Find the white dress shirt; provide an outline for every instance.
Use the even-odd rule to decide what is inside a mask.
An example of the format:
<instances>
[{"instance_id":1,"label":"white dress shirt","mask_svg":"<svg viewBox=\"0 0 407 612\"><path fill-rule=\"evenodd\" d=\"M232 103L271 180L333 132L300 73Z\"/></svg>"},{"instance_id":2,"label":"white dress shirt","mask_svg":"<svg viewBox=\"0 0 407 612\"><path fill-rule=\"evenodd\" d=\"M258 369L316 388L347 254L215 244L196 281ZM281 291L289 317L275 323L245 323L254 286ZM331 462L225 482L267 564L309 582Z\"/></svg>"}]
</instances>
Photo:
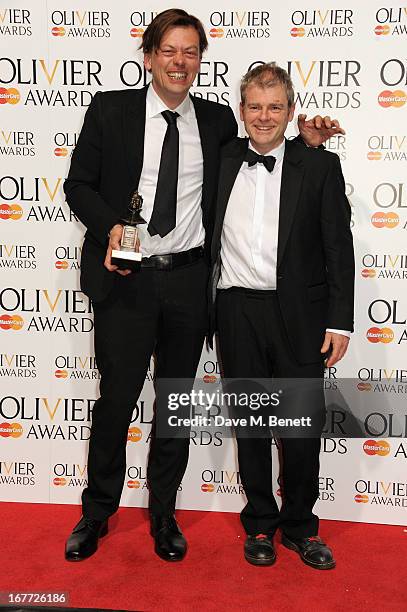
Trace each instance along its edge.
<instances>
[{"instance_id":1,"label":"white dress shirt","mask_svg":"<svg viewBox=\"0 0 407 612\"><path fill-rule=\"evenodd\" d=\"M169 109L156 93L151 84L147 92L143 167L140 178L138 190L144 200L141 214L147 224L139 226L140 249L144 257L180 252L203 245L205 236L202 220L202 211L201 207L203 174L203 156L198 126L194 107L189 96L175 109ZM147 230L148 223L152 214L156 189L163 142L168 125L161 113L165 110L171 110L178 113L177 124L179 135L179 165L177 194L176 227L163 238L158 235L151 237Z\"/></svg>"},{"instance_id":2,"label":"white dress shirt","mask_svg":"<svg viewBox=\"0 0 407 612\"><path fill-rule=\"evenodd\" d=\"M270 174L262 163L258 163L250 167L247 162L243 162L232 189L224 220L221 243L221 274L218 287L224 289L234 286L264 290L276 289L277 284L276 279L279 209L282 165L285 148L285 141L270 153L277 159L273 170ZM249 147L255 150L250 143Z\"/></svg>"},{"instance_id":3,"label":"white dress shirt","mask_svg":"<svg viewBox=\"0 0 407 612\"><path fill-rule=\"evenodd\" d=\"M266 154L276 158L274 170L270 173L261 162L249 167L248 162L243 162L231 192L225 215L221 239L221 271L218 288L226 289L234 286L259 290L275 290L277 286L277 259L279 216L282 169L285 148L285 141ZM345 330L327 329L325 330L350 337L350 332ZM250 142L249 147L257 152Z\"/></svg>"}]
</instances>

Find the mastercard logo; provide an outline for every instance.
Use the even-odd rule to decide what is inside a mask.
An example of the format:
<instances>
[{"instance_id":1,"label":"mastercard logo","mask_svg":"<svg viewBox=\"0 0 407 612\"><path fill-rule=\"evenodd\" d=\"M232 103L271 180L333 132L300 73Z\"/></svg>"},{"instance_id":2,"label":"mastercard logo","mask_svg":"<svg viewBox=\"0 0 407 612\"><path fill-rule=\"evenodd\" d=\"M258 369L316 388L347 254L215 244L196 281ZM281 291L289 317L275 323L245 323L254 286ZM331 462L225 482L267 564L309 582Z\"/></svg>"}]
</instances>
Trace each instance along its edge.
<instances>
[{"instance_id":1,"label":"mastercard logo","mask_svg":"<svg viewBox=\"0 0 407 612\"><path fill-rule=\"evenodd\" d=\"M20 100L20 94L18 90L14 88L8 88L0 87L0 104L6 104L8 103L13 105L17 104Z\"/></svg>"},{"instance_id":2,"label":"mastercard logo","mask_svg":"<svg viewBox=\"0 0 407 612\"><path fill-rule=\"evenodd\" d=\"M389 91L391 90L386 90L381 92L378 96L378 101L379 105L385 108L391 107L398 108L404 106L407 100L407 96L405 92L401 90Z\"/></svg>"},{"instance_id":3,"label":"mastercard logo","mask_svg":"<svg viewBox=\"0 0 407 612\"><path fill-rule=\"evenodd\" d=\"M385 456L389 454L390 450L390 446L388 442L384 440L379 441L371 440L367 440L363 445L363 449L366 454L370 456L376 455L381 456Z\"/></svg>"},{"instance_id":4,"label":"mastercard logo","mask_svg":"<svg viewBox=\"0 0 407 612\"><path fill-rule=\"evenodd\" d=\"M379 212L372 215L371 219L372 225L378 228L382 228L384 227L388 228L392 228L396 227L399 223L399 217L397 213L391 212L386 213L384 212Z\"/></svg>"},{"instance_id":5,"label":"mastercard logo","mask_svg":"<svg viewBox=\"0 0 407 612\"><path fill-rule=\"evenodd\" d=\"M372 389L372 385L369 383L365 382L361 382L357 384L357 387L359 391L369 391Z\"/></svg>"},{"instance_id":6,"label":"mastercard logo","mask_svg":"<svg viewBox=\"0 0 407 612\"><path fill-rule=\"evenodd\" d=\"M13 438L19 438L23 433L23 429L20 424L15 422L11 423L4 422L0 424L0 436L6 438L10 437Z\"/></svg>"},{"instance_id":7,"label":"mastercard logo","mask_svg":"<svg viewBox=\"0 0 407 612\"><path fill-rule=\"evenodd\" d=\"M291 29L290 33L292 37L302 37L305 35L305 31L304 28L297 28L295 27Z\"/></svg>"},{"instance_id":8,"label":"mastercard logo","mask_svg":"<svg viewBox=\"0 0 407 612\"><path fill-rule=\"evenodd\" d=\"M213 492L215 488L213 484L209 484L205 483L201 485L201 491L204 492Z\"/></svg>"},{"instance_id":9,"label":"mastercard logo","mask_svg":"<svg viewBox=\"0 0 407 612\"><path fill-rule=\"evenodd\" d=\"M376 275L376 270L372 268L373 269L363 269L361 272L361 276L365 278L374 278Z\"/></svg>"},{"instance_id":10,"label":"mastercard logo","mask_svg":"<svg viewBox=\"0 0 407 612\"><path fill-rule=\"evenodd\" d=\"M65 370L57 369L55 372L55 377L57 378L64 379L68 377L68 372Z\"/></svg>"},{"instance_id":11,"label":"mastercard logo","mask_svg":"<svg viewBox=\"0 0 407 612\"><path fill-rule=\"evenodd\" d=\"M53 479L53 484L56 486L65 486L67 482L65 478L63 477L57 477Z\"/></svg>"},{"instance_id":12,"label":"mastercard logo","mask_svg":"<svg viewBox=\"0 0 407 612\"><path fill-rule=\"evenodd\" d=\"M13 205L5 204L0 204L0 219L6 220L8 219L17 220L21 219L23 212L22 208L17 204L11 204Z\"/></svg>"},{"instance_id":13,"label":"mastercard logo","mask_svg":"<svg viewBox=\"0 0 407 612\"><path fill-rule=\"evenodd\" d=\"M51 31L52 35L56 37L65 35L65 28L63 27L53 27Z\"/></svg>"},{"instance_id":14,"label":"mastercard logo","mask_svg":"<svg viewBox=\"0 0 407 612\"><path fill-rule=\"evenodd\" d=\"M140 482L136 480L129 480L127 483L127 487L132 489L136 489L140 488Z\"/></svg>"},{"instance_id":15,"label":"mastercard logo","mask_svg":"<svg viewBox=\"0 0 407 612\"><path fill-rule=\"evenodd\" d=\"M20 330L24 324L24 320L18 315L7 315L5 314L0 316L0 328L6 330Z\"/></svg>"},{"instance_id":16,"label":"mastercard logo","mask_svg":"<svg viewBox=\"0 0 407 612\"><path fill-rule=\"evenodd\" d=\"M355 502L358 503L368 503L369 499L367 495L360 494L356 494L358 495L355 495Z\"/></svg>"},{"instance_id":17,"label":"mastercard logo","mask_svg":"<svg viewBox=\"0 0 407 612\"><path fill-rule=\"evenodd\" d=\"M214 383L217 381L217 377L215 375L211 375L207 374L208 375L204 375L203 380L203 382L208 383Z\"/></svg>"},{"instance_id":18,"label":"mastercard logo","mask_svg":"<svg viewBox=\"0 0 407 612\"><path fill-rule=\"evenodd\" d=\"M142 431L137 427L130 427L128 431L128 435L127 440L133 442L138 442L141 440L142 436Z\"/></svg>"},{"instance_id":19,"label":"mastercard logo","mask_svg":"<svg viewBox=\"0 0 407 612\"><path fill-rule=\"evenodd\" d=\"M59 260L55 262L55 268L58 269L67 269L68 267L68 262L65 260Z\"/></svg>"},{"instance_id":20,"label":"mastercard logo","mask_svg":"<svg viewBox=\"0 0 407 612\"><path fill-rule=\"evenodd\" d=\"M375 31L374 29L376 35L385 35L389 34L390 30L390 26L388 25L379 25L375 27Z\"/></svg>"},{"instance_id":21,"label":"mastercard logo","mask_svg":"<svg viewBox=\"0 0 407 612\"><path fill-rule=\"evenodd\" d=\"M144 29L142 28L135 28L137 27L130 29L130 36L134 38L142 37L144 32Z\"/></svg>"},{"instance_id":22,"label":"mastercard logo","mask_svg":"<svg viewBox=\"0 0 407 612\"><path fill-rule=\"evenodd\" d=\"M220 38L224 36L224 30L221 28L211 28L210 33L210 37L215 38Z\"/></svg>"},{"instance_id":23,"label":"mastercard logo","mask_svg":"<svg viewBox=\"0 0 407 612\"><path fill-rule=\"evenodd\" d=\"M66 148L62 147L56 147L54 150L54 155L58 157L63 157L67 156L68 152L68 151Z\"/></svg>"},{"instance_id":24,"label":"mastercard logo","mask_svg":"<svg viewBox=\"0 0 407 612\"><path fill-rule=\"evenodd\" d=\"M380 160L382 157L382 153L378 151L369 151L367 154L367 159L370 160Z\"/></svg>"},{"instance_id":25,"label":"mastercard logo","mask_svg":"<svg viewBox=\"0 0 407 612\"><path fill-rule=\"evenodd\" d=\"M390 328L384 328L372 327L367 331L366 336L368 340L372 343L389 343L393 341L394 337L394 331Z\"/></svg>"}]
</instances>

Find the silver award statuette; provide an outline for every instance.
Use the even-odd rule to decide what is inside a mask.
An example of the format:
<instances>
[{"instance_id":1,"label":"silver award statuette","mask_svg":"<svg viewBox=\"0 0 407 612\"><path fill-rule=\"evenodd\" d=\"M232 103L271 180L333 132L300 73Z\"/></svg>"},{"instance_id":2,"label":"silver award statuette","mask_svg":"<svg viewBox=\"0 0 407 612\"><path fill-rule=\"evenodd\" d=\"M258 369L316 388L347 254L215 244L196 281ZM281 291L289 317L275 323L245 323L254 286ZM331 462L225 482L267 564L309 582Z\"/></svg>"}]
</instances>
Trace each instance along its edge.
<instances>
[{"instance_id":1,"label":"silver award statuette","mask_svg":"<svg viewBox=\"0 0 407 612\"><path fill-rule=\"evenodd\" d=\"M130 203L128 207L128 215L120 220L123 225L123 230L120 249L116 249L112 250L112 254L111 261L113 265L117 265L121 269L129 269L133 271L137 270L142 257L141 253L136 251L138 235L138 225L147 223L141 216L140 212L142 208L143 200L142 196L136 191L132 194Z\"/></svg>"}]
</instances>

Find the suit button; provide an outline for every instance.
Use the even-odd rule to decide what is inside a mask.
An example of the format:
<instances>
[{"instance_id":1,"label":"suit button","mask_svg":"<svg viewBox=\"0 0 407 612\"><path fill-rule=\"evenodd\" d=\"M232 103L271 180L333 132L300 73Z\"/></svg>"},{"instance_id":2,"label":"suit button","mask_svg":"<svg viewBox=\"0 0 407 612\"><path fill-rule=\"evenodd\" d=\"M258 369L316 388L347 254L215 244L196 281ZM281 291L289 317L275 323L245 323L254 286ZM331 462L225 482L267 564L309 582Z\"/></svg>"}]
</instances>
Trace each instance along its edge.
<instances>
[{"instance_id":1,"label":"suit button","mask_svg":"<svg viewBox=\"0 0 407 612\"><path fill-rule=\"evenodd\" d=\"M282 280L283 278L283 276L282 275L278 275L277 278L277 280Z\"/></svg>"}]
</instances>

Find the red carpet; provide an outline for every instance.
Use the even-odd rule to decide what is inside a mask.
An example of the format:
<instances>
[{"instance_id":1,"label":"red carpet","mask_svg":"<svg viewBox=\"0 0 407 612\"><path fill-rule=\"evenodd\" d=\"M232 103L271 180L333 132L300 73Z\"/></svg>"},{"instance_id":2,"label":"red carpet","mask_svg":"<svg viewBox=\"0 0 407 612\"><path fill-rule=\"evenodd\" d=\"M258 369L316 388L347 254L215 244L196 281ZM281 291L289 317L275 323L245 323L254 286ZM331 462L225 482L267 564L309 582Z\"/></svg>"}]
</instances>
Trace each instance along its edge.
<instances>
[{"instance_id":1,"label":"red carpet","mask_svg":"<svg viewBox=\"0 0 407 612\"><path fill-rule=\"evenodd\" d=\"M224 611L255 610L279 612L308 611L379 610L406 611L407 555L407 529L397 526L386 526L344 522L322 521L320 535L327 540L334 550L337 563L337 569L321 572L305 566L296 554L282 547L277 537L277 563L271 567L251 567L243 558L242 549L244 538L237 514L182 511L177 516L189 543L189 550L184 562L169 564L155 556L148 528L146 511L138 509L122 509L111 521L111 531L101 542L98 552L89 560L75 564L65 562L63 555L64 540L79 517L79 508L75 506L2 503L0 534L0 591L64 591L69 593L69 607L141 611Z\"/></svg>"}]
</instances>

